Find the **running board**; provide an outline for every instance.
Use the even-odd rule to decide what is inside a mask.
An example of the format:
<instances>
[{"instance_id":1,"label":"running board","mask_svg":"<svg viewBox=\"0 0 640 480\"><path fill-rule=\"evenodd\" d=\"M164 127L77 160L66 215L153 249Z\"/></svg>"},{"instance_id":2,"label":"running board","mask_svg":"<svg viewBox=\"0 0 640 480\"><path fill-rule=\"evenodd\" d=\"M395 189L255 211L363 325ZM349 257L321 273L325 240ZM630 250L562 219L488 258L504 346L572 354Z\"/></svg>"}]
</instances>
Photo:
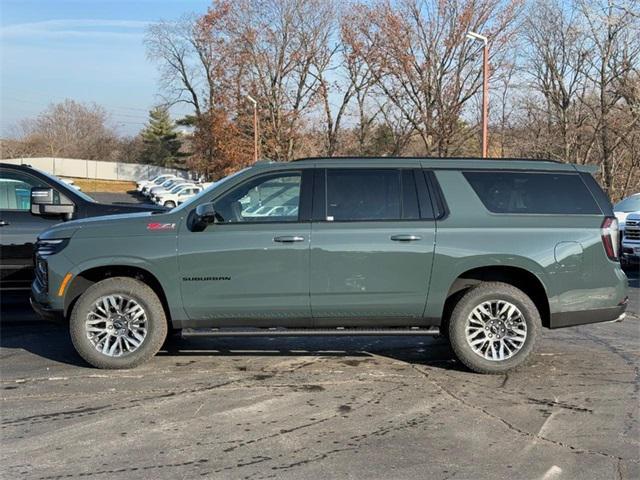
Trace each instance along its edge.
<instances>
[{"instance_id":1,"label":"running board","mask_svg":"<svg viewBox=\"0 0 640 480\"><path fill-rule=\"evenodd\" d=\"M439 335L440 331L438 327L421 328L417 327L405 328L339 328L298 328L294 329L278 328L232 329L233 328L224 328L198 329L188 328L182 329L182 337L209 336L238 337L245 336L291 337L298 336L411 336Z\"/></svg>"}]
</instances>

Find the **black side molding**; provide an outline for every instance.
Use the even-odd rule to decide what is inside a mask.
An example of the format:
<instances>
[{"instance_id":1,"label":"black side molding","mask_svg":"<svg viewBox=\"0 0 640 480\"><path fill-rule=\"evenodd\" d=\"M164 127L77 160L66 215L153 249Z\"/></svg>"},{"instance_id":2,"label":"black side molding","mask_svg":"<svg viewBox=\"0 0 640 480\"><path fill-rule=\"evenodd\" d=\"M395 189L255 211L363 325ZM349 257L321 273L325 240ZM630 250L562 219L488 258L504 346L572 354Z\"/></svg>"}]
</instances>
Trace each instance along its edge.
<instances>
[{"instance_id":1,"label":"black side molding","mask_svg":"<svg viewBox=\"0 0 640 480\"><path fill-rule=\"evenodd\" d=\"M567 312L552 313L550 320L550 328L553 329L593 323L612 321L616 320L626 311L627 303L613 307L602 309L587 310L583 311Z\"/></svg>"}]
</instances>

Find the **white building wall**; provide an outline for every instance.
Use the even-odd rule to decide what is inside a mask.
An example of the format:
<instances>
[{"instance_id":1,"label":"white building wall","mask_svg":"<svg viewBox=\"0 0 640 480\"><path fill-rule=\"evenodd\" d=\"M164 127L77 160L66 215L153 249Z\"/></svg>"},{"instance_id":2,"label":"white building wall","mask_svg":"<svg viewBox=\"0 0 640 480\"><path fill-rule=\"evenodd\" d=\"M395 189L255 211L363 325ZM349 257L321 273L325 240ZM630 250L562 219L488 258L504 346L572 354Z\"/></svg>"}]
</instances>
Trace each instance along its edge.
<instances>
[{"instance_id":1,"label":"white building wall","mask_svg":"<svg viewBox=\"0 0 640 480\"><path fill-rule=\"evenodd\" d=\"M150 165L77 159L44 157L32 158L2 159L0 162L15 164L26 164L43 171L57 176L107 180L121 180L134 181L151 178L161 174L170 173L187 178L190 173L184 170L173 169Z\"/></svg>"}]
</instances>

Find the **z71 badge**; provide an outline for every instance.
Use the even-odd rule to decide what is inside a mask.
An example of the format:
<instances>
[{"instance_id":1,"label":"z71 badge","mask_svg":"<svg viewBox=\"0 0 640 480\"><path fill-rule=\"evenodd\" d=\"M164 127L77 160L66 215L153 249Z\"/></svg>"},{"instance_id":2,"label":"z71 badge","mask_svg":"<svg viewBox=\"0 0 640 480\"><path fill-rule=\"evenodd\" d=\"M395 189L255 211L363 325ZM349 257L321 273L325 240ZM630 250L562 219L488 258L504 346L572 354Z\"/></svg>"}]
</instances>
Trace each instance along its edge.
<instances>
[{"instance_id":1,"label":"z71 badge","mask_svg":"<svg viewBox=\"0 0 640 480\"><path fill-rule=\"evenodd\" d=\"M175 223L150 223L148 224L147 225L147 229L150 230L174 230L175 228Z\"/></svg>"}]
</instances>

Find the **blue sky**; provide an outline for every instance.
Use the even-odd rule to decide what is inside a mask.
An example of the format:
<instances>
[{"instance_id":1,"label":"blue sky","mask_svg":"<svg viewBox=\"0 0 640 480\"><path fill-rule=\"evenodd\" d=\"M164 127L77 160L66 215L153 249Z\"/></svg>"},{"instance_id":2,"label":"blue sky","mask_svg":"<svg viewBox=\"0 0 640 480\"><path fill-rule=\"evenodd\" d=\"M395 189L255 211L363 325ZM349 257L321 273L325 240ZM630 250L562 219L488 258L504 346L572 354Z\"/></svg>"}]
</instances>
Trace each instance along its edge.
<instances>
[{"instance_id":1,"label":"blue sky","mask_svg":"<svg viewBox=\"0 0 640 480\"><path fill-rule=\"evenodd\" d=\"M0 135L11 135L13 125L22 118L35 116L52 102L57 102L66 98L97 103L106 108L120 133L134 135L146 122L146 111L160 100L156 66L146 59L143 41L146 25L161 19L173 20L188 12L205 12L210 0L0 0Z\"/></svg>"}]
</instances>

